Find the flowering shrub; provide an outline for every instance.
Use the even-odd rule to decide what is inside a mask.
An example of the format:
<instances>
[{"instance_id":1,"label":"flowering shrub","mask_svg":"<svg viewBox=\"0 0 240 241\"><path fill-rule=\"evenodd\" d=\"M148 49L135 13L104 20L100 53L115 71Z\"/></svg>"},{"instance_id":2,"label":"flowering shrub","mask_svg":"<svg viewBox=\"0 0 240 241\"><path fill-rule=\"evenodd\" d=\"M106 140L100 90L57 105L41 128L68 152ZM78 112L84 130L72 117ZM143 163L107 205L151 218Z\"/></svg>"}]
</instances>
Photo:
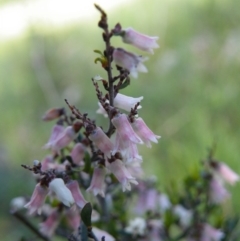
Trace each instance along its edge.
<instances>
[{"instance_id":1,"label":"flowering shrub","mask_svg":"<svg viewBox=\"0 0 240 241\"><path fill-rule=\"evenodd\" d=\"M139 72L147 72L147 68L142 64L148 58L137 55L119 47L113 47L110 42L113 37L120 36L124 43L130 44L146 52L153 53L153 49L158 47L157 37L152 37L139 33L132 28L123 29L119 23L110 31L106 14L99 6L95 5L101 16L98 26L103 30L102 38L105 43L104 51L95 50L100 56L94 62L100 62L107 75L106 79L98 76L91 79L98 99L99 108L96 112L104 115L109 123L108 129L104 130L90 118L66 100L67 105L71 113L67 115L67 110L63 108L52 108L43 115L43 121L56 121L49 139L44 147L52 151L42 162L35 160L33 166L21 165L26 169L34 173L37 182L31 198L19 197L12 200L12 214L26 224L34 233L36 237L32 239L52 240L55 235L61 236L70 241L80 241L93 240L98 241L127 240L154 241L169 240L206 241L237 240L238 234L234 231L238 222L238 217L229 218L223 217L221 203L230 197L226 184L235 184L240 177L225 164L214 159L212 150L199 171L189 175L185 179L182 191L171 188L166 193L158 191L156 179L145 177L141 166L143 159L138 150L139 146L144 145L150 148L152 143L157 143L160 136L153 133L142 118L138 116L138 111L141 107L140 102L144 97L135 98L121 94L120 91L130 84L130 76L137 78ZM36 218L40 224L38 228L31 223L30 218ZM112 74L115 66L117 74Z\"/></svg>"}]
</instances>

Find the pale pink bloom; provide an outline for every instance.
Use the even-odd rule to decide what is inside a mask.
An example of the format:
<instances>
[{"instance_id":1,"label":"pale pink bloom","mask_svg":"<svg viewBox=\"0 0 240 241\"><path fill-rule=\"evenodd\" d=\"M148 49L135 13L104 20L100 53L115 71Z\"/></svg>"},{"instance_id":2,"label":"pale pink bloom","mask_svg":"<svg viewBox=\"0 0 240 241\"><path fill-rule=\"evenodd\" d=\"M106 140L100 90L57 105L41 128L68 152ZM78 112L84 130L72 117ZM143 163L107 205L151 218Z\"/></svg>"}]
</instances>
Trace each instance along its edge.
<instances>
[{"instance_id":1,"label":"pale pink bloom","mask_svg":"<svg viewBox=\"0 0 240 241\"><path fill-rule=\"evenodd\" d=\"M50 169L51 164L53 164L53 157L51 156L46 156L41 162L41 171L45 171L49 169Z\"/></svg>"},{"instance_id":2,"label":"pale pink bloom","mask_svg":"<svg viewBox=\"0 0 240 241\"><path fill-rule=\"evenodd\" d=\"M76 133L72 125L65 128L59 125L55 125L53 130L52 133L52 134L48 142L44 147L46 148L50 148L55 152L59 153L60 150L65 147L69 145L76 137Z\"/></svg>"},{"instance_id":3,"label":"pale pink bloom","mask_svg":"<svg viewBox=\"0 0 240 241\"><path fill-rule=\"evenodd\" d=\"M73 161L76 165L80 165L80 166L84 165L83 159L84 159L86 148L82 143L77 143L74 147L71 152L71 156Z\"/></svg>"},{"instance_id":4,"label":"pale pink bloom","mask_svg":"<svg viewBox=\"0 0 240 241\"><path fill-rule=\"evenodd\" d=\"M29 214L31 215L35 213L36 211L39 214L41 214L41 208L45 201L46 197L48 193L48 189L40 184L39 182L35 187L35 188L30 200L24 207L29 209Z\"/></svg>"},{"instance_id":5,"label":"pale pink bloom","mask_svg":"<svg viewBox=\"0 0 240 241\"><path fill-rule=\"evenodd\" d=\"M128 120L128 118L126 114L117 114L112 120L112 124L115 126L116 130L116 135L114 152L112 153L116 153L118 151L126 151L124 150L131 148L135 148L130 146L133 144L142 144L142 141L134 131L131 125Z\"/></svg>"},{"instance_id":6,"label":"pale pink bloom","mask_svg":"<svg viewBox=\"0 0 240 241\"><path fill-rule=\"evenodd\" d=\"M56 125L53 126L52 131L50 137L48 141L44 146L44 148L50 148L53 144L59 137L60 136L62 135L65 129L64 126L56 124Z\"/></svg>"},{"instance_id":7,"label":"pale pink bloom","mask_svg":"<svg viewBox=\"0 0 240 241\"><path fill-rule=\"evenodd\" d=\"M144 173L143 169L142 169L140 161L136 160L134 160L130 162L126 162L125 165L131 175L133 175L138 178L139 178L143 177Z\"/></svg>"},{"instance_id":8,"label":"pale pink bloom","mask_svg":"<svg viewBox=\"0 0 240 241\"><path fill-rule=\"evenodd\" d=\"M126 163L137 162L142 162L142 156L139 155L137 145L133 143L130 143L132 144L128 146L130 147L121 152L121 154L122 154L124 158Z\"/></svg>"},{"instance_id":9,"label":"pale pink bloom","mask_svg":"<svg viewBox=\"0 0 240 241\"><path fill-rule=\"evenodd\" d=\"M54 178L49 184L49 189L54 192L59 200L65 205L69 207L73 204L74 204L74 199L71 192L66 186L61 178Z\"/></svg>"},{"instance_id":10,"label":"pale pink bloom","mask_svg":"<svg viewBox=\"0 0 240 241\"><path fill-rule=\"evenodd\" d=\"M70 181L70 182L66 184L67 187L71 192L75 202L76 203L78 207L83 208L87 202L84 198L80 190L78 182L75 179L74 181Z\"/></svg>"},{"instance_id":11,"label":"pale pink bloom","mask_svg":"<svg viewBox=\"0 0 240 241\"><path fill-rule=\"evenodd\" d=\"M46 121L50 121L58 118L63 114L64 110L63 108L53 108L49 110L43 115L42 120Z\"/></svg>"},{"instance_id":12,"label":"pale pink bloom","mask_svg":"<svg viewBox=\"0 0 240 241\"><path fill-rule=\"evenodd\" d=\"M232 185L234 185L238 180L239 182L239 175L236 173L231 169L224 163L220 162L217 162L217 165L215 169L214 170L216 174L217 174L228 183Z\"/></svg>"},{"instance_id":13,"label":"pale pink bloom","mask_svg":"<svg viewBox=\"0 0 240 241\"><path fill-rule=\"evenodd\" d=\"M142 63L148 59L146 57L144 58L135 54L129 52L121 48L115 48L113 54L113 59L117 65L123 68L128 70L132 76L132 77L137 78L138 76L138 72L148 72L147 69L144 64Z\"/></svg>"},{"instance_id":14,"label":"pale pink bloom","mask_svg":"<svg viewBox=\"0 0 240 241\"><path fill-rule=\"evenodd\" d=\"M158 143L158 138L159 140L160 136L154 134L148 127L145 123L142 118L138 117L140 118L136 118L132 124L133 129L146 145L147 147L151 147L151 142Z\"/></svg>"},{"instance_id":15,"label":"pale pink bloom","mask_svg":"<svg viewBox=\"0 0 240 241\"><path fill-rule=\"evenodd\" d=\"M134 237L139 236L137 235L143 236L145 234L146 230L146 225L147 227L145 219L138 217L134 219L129 221L129 225L125 228L125 232L129 233Z\"/></svg>"},{"instance_id":16,"label":"pale pink bloom","mask_svg":"<svg viewBox=\"0 0 240 241\"><path fill-rule=\"evenodd\" d=\"M96 167L95 166L94 171L92 177L91 183L89 188L86 190L90 192L91 190L95 196L99 194L100 195L103 197L105 197L105 177L106 171L104 167L98 167L100 166Z\"/></svg>"},{"instance_id":17,"label":"pale pink bloom","mask_svg":"<svg viewBox=\"0 0 240 241\"><path fill-rule=\"evenodd\" d=\"M142 100L143 98L143 96L135 98L133 97L128 96L118 93L114 99L114 106L116 107L127 111L131 111L131 108L134 108L136 104ZM109 115L107 113L101 104L101 103L98 102L99 108L96 113L105 115L103 116L106 117ZM143 107L140 105L136 108L139 109ZM107 100L106 102L108 102Z\"/></svg>"},{"instance_id":18,"label":"pale pink bloom","mask_svg":"<svg viewBox=\"0 0 240 241\"><path fill-rule=\"evenodd\" d=\"M217 204L222 202L229 198L230 196L229 192L228 192L223 183L221 180L214 177L213 177L210 182L210 199L212 202Z\"/></svg>"},{"instance_id":19,"label":"pale pink bloom","mask_svg":"<svg viewBox=\"0 0 240 241\"><path fill-rule=\"evenodd\" d=\"M58 211L56 210L54 210L48 217L45 221L39 224L40 230L40 231L44 236L48 237L52 237L59 223L60 219L60 215Z\"/></svg>"},{"instance_id":20,"label":"pale pink bloom","mask_svg":"<svg viewBox=\"0 0 240 241\"><path fill-rule=\"evenodd\" d=\"M101 240L103 236L104 238L105 236L105 241L115 241L115 238L111 235L105 231L97 228L95 227L93 227L92 230L94 234L97 238L99 240Z\"/></svg>"},{"instance_id":21,"label":"pale pink bloom","mask_svg":"<svg viewBox=\"0 0 240 241\"><path fill-rule=\"evenodd\" d=\"M142 100L143 98L143 96L136 98L128 96L118 93L115 98L114 101L114 106L121 109L128 111L131 111L131 108L134 108L136 104ZM139 104L138 109L142 108L141 107Z\"/></svg>"},{"instance_id":22,"label":"pale pink bloom","mask_svg":"<svg viewBox=\"0 0 240 241\"><path fill-rule=\"evenodd\" d=\"M60 150L65 147L69 145L76 137L76 133L73 128L72 126L67 126L69 127L66 127L64 131L56 140L51 146L52 150L56 151L58 154Z\"/></svg>"},{"instance_id":23,"label":"pale pink bloom","mask_svg":"<svg viewBox=\"0 0 240 241\"><path fill-rule=\"evenodd\" d=\"M72 230L77 231L80 225L80 221L81 221L79 212L78 211L71 208L67 210L66 215L67 222L69 226L70 226Z\"/></svg>"},{"instance_id":24,"label":"pale pink bloom","mask_svg":"<svg viewBox=\"0 0 240 241\"><path fill-rule=\"evenodd\" d=\"M204 224L203 229L202 235L200 241L219 241L225 236L223 232L221 230L213 228L213 227L208 224Z\"/></svg>"},{"instance_id":25,"label":"pale pink bloom","mask_svg":"<svg viewBox=\"0 0 240 241\"><path fill-rule=\"evenodd\" d=\"M123 191L127 190L131 190L131 186L130 183L137 185L138 183L134 177L132 177L130 173L124 165L124 163L120 160L116 159L118 160L116 160L108 165L109 170L111 171L121 184L122 185L122 189Z\"/></svg>"},{"instance_id":26,"label":"pale pink bloom","mask_svg":"<svg viewBox=\"0 0 240 241\"><path fill-rule=\"evenodd\" d=\"M98 149L104 153L107 157L110 157L111 155L111 151L113 150L114 146L110 139L109 138L103 131L100 127L96 127L89 136L89 139L96 145Z\"/></svg>"},{"instance_id":27,"label":"pale pink bloom","mask_svg":"<svg viewBox=\"0 0 240 241\"><path fill-rule=\"evenodd\" d=\"M154 48L158 48L159 46L156 41L160 38L156 37L153 37L142 34L134 30L134 29L130 27L125 29L124 29L121 35L123 42L130 44L144 51L146 51L153 54L153 50Z\"/></svg>"},{"instance_id":28,"label":"pale pink bloom","mask_svg":"<svg viewBox=\"0 0 240 241\"><path fill-rule=\"evenodd\" d=\"M185 208L181 205L177 205L173 207L173 212L179 219L179 223L180 221L181 226L186 227L191 223L193 217L193 213L192 211Z\"/></svg>"}]
</instances>

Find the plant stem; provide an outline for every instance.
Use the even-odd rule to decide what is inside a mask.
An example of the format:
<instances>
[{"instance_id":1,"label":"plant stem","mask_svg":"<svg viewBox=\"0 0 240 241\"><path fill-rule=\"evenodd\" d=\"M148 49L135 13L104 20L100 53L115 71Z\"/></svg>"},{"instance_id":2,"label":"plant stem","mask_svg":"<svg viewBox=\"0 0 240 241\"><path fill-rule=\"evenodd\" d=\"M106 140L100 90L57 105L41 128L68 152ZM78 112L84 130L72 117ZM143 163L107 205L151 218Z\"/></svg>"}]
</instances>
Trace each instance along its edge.
<instances>
[{"instance_id":1,"label":"plant stem","mask_svg":"<svg viewBox=\"0 0 240 241\"><path fill-rule=\"evenodd\" d=\"M34 226L33 225L33 224L29 222L27 218L20 213L18 212L11 212L12 216L13 215L19 220L32 231L40 238L45 241L50 241L47 237L40 233L40 231Z\"/></svg>"}]
</instances>

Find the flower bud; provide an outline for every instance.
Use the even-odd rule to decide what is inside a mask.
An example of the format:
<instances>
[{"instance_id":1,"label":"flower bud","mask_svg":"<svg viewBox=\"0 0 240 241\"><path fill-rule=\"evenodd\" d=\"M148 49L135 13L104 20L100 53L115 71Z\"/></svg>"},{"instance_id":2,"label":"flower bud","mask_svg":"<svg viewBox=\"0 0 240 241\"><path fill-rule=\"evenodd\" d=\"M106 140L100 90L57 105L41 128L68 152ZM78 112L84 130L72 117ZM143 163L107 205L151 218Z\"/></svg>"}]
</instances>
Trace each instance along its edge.
<instances>
[{"instance_id":1,"label":"flower bud","mask_svg":"<svg viewBox=\"0 0 240 241\"><path fill-rule=\"evenodd\" d=\"M142 34L134 30L134 29L130 27L125 29L124 29L121 34L122 39L124 43L132 44L134 46L144 51L146 51L153 54L153 50L154 48L158 48L159 46L156 41L158 40L158 37L153 37Z\"/></svg>"},{"instance_id":2,"label":"flower bud","mask_svg":"<svg viewBox=\"0 0 240 241\"><path fill-rule=\"evenodd\" d=\"M49 184L49 189L54 192L59 200L65 205L69 207L74 203L74 199L71 192L66 186L61 178L54 178Z\"/></svg>"},{"instance_id":3,"label":"flower bud","mask_svg":"<svg viewBox=\"0 0 240 241\"><path fill-rule=\"evenodd\" d=\"M62 108L53 108L49 110L43 115L42 120L45 121L49 121L59 118L62 114L63 116L64 110L63 108Z\"/></svg>"}]
</instances>

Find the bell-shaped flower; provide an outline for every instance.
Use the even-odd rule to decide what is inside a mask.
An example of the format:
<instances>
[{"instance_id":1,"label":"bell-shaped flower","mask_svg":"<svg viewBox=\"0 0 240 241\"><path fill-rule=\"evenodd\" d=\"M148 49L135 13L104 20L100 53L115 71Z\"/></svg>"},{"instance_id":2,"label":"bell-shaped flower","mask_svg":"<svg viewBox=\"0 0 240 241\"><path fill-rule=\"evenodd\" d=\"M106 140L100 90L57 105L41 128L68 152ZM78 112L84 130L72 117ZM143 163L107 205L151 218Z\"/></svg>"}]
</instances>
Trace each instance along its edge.
<instances>
[{"instance_id":1,"label":"bell-shaped flower","mask_svg":"<svg viewBox=\"0 0 240 241\"><path fill-rule=\"evenodd\" d=\"M49 110L43 115L42 120L46 121L50 121L58 118L64 113L64 109L62 108L53 108Z\"/></svg>"},{"instance_id":2,"label":"bell-shaped flower","mask_svg":"<svg viewBox=\"0 0 240 241\"><path fill-rule=\"evenodd\" d=\"M223 240L221 239L225 236L223 232L220 230L213 227L208 224L204 224L201 238L198 240L203 241L218 241Z\"/></svg>"},{"instance_id":3,"label":"bell-shaped flower","mask_svg":"<svg viewBox=\"0 0 240 241\"><path fill-rule=\"evenodd\" d=\"M50 137L48 141L44 146L44 148L51 148L51 147L56 141L63 133L65 129L64 126L56 124L56 125L53 126L52 131Z\"/></svg>"},{"instance_id":4,"label":"bell-shaped flower","mask_svg":"<svg viewBox=\"0 0 240 241\"><path fill-rule=\"evenodd\" d=\"M39 182L35 187L35 188L30 200L24 207L29 209L29 214L31 215L35 213L36 211L39 215L41 212L41 208L45 201L46 197L48 193L48 189L40 184Z\"/></svg>"},{"instance_id":5,"label":"bell-shaped flower","mask_svg":"<svg viewBox=\"0 0 240 241\"><path fill-rule=\"evenodd\" d=\"M71 192L66 186L61 178L54 178L49 184L49 189L54 192L59 200L65 205L69 207L73 204L74 204L74 199Z\"/></svg>"},{"instance_id":6,"label":"bell-shaped flower","mask_svg":"<svg viewBox=\"0 0 240 241\"><path fill-rule=\"evenodd\" d=\"M121 184L122 185L122 189L123 191L127 190L131 190L131 186L130 183L137 185L138 183L134 177L132 177L132 176L121 160L116 159L115 161L111 162L108 166L108 168L114 175Z\"/></svg>"},{"instance_id":7,"label":"bell-shaped flower","mask_svg":"<svg viewBox=\"0 0 240 241\"><path fill-rule=\"evenodd\" d=\"M100 127L96 127L91 133L89 136L89 139L96 145L98 149L104 153L107 157L110 157L111 155L112 149L113 151L114 146L110 139L109 138L103 131Z\"/></svg>"},{"instance_id":8,"label":"bell-shaped flower","mask_svg":"<svg viewBox=\"0 0 240 241\"><path fill-rule=\"evenodd\" d=\"M132 77L137 78L138 76L138 72L148 72L147 69L144 64L142 63L148 59L146 57L144 58L133 53L127 51L121 48L115 48L113 52L113 59L116 64L117 65L123 68L128 70L132 76Z\"/></svg>"},{"instance_id":9,"label":"bell-shaped flower","mask_svg":"<svg viewBox=\"0 0 240 241\"><path fill-rule=\"evenodd\" d=\"M80 221L81 221L79 212L78 211L73 209L74 208L71 208L66 211L66 219L68 224L73 231L77 231L80 225Z\"/></svg>"},{"instance_id":10,"label":"bell-shaped flower","mask_svg":"<svg viewBox=\"0 0 240 241\"><path fill-rule=\"evenodd\" d=\"M226 188L225 187L223 181L215 177L212 177L212 179L210 181L210 200L214 203L218 204L221 203L230 197L230 195Z\"/></svg>"},{"instance_id":11,"label":"bell-shaped flower","mask_svg":"<svg viewBox=\"0 0 240 241\"><path fill-rule=\"evenodd\" d=\"M45 221L39 224L40 230L41 233L45 236L50 238L51 237L52 237L60 221L60 213L56 210L54 210L47 218Z\"/></svg>"},{"instance_id":12,"label":"bell-shaped flower","mask_svg":"<svg viewBox=\"0 0 240 241\"><path fill-rule=\"evenodd\" d=\"M140 102L143 98L143 96L136 98L124 95L120 93L118 93L114 99L114 106L121 109L128 111L128 112L132 110L131 109L135 107L136 104ZM139 104L138 109L142 108L141 107Z\"/></svg>"},{"instance_id":13,"label":"bell-shaped flower","mask_svg":"<svg viewBox=\"0 0 240 241\"><path fill-rule=\"evenodd\" d=\"M87 202L84 198L80 190L78 182L75 179L74 181L70 181L70 182L66 184L67 187L71 192L75 202L76 203L78 207L83 208Z\"/></svg>"},{"instance_id":14,"label":"bell-shaped flower","mask_svg":"<svg viewBox=\"0 0 240 241\"><path fill-rule=\"evenodd\" d=\"M114 152L112 153L119 151L124 151L129 148L131 148L131 145L134 144L142 144L142 141L134 131L131 125L128 120L128 118L126 114L117 114L112 120L112 124L115 126L116 130L116 134Z\"/></svg>"},{"instance_id":15,"label":"bell-shaped flower","mask_svg":"<svg viewBox=\"0 0 240 241\"><path fill-rule=\"evenodd\" d=\"M80 166L84 165L83 159L84 159L86 148L82 143L77 143L74 147L71 152L71 156L73 161L75 164Z\"/></svg>"},{"instance_id":16,"label":"bell-shaped flower","mask_svg":"<svg viewBox=\"0 0 240 241\"><path fill-rule=\"evenodd\" d=\"M193 213L192 211L185 208L181 205L177 205L173 207L173 212L179 219L179 221L182 227L186 227L190 225L191 222L193 217Z\"/></svg>"},{"instance_id":17,"label":"bell-shaped flower","mask_svg":"<svg viewBox=\"0 0 240 241\"><path fill-rule=\"evenodd\" d=\"M130 44L144 51L146 51L153 54L153 50L154 48L158 48L159 46L157 43L158 37L153 37L142 34L134 30L134 29L130 27L125 29L121 32L121 35L123 42Z\"/></svg>"},{"instance_id":18,"label":"bell-shaped flower","mask_svg":"<svg viewBox=\"0 0 240 241\"><path fill-rule=\"evenodd\" d=\"M129 221L129 225L125 228L125 232L129 233L134 237L139 236L137 235L143 236L145 234L147 226L145 219L138 217L134 219Z\"/></svg>"},{"instance_id":19,"label":"bell-shaped flower","mask_svg":"<svg viewBox=\"0 0 240 241\"><path fill-rule=\"evenodd\" d=\"M93 173L91 182L90 187L86 190L90 192L91 190L95 196L99 194L100 195L103 197L105 197L105 177L106 171L104 167L102 167L98 166L94 168L94 172Z\"/></svg>"},{"instance_id":20,"label":"bell-shaped flower","mask_svg":"<svg viewBox=\"0 0 240 241\"><path fill-rule=\"evenodd\" d=\"M215 165L213 165L214 173L216 174L225 181L230 184L233 185L240 179L239 175L236 173L231 169L224 163L220 162L214 162Z\"/></svg>"},{"instance_id":21,"label":"bell-shaped flower","mask_svg":"<svg viewBox=\"0 0 240 241\"><path fill-rule=\"evenodd\" d=\"M136 104L140 102L143 98L143 96L135 98L133 97L128 96L118 93L114 99L114 106L118 108L122 109L129 112L133 108L134 108ZM104 115L104 117L107 117L108 115L104 108L103 107L100 103L101 102L98 102L99 108L96 112L96 113ZM140 105L136 108L139 109L143 107ZM105 101L108 102L108 101L109 100Z\"/></svg>"},{"instance_id":22,"label":"bell-shaped flower","mask_svg":"<svg viewBox=\"0 0 240 241\"><path fill-rule=\"evenodd\" d=\"M159 140L160 136L154 134L148 127L145 123L142 118L138 117L139 118L136 118L132 124L133 129L146 145L147 147L151 147L151 142L158 143L158 138Z\"/></svg>"}]
</instances>

